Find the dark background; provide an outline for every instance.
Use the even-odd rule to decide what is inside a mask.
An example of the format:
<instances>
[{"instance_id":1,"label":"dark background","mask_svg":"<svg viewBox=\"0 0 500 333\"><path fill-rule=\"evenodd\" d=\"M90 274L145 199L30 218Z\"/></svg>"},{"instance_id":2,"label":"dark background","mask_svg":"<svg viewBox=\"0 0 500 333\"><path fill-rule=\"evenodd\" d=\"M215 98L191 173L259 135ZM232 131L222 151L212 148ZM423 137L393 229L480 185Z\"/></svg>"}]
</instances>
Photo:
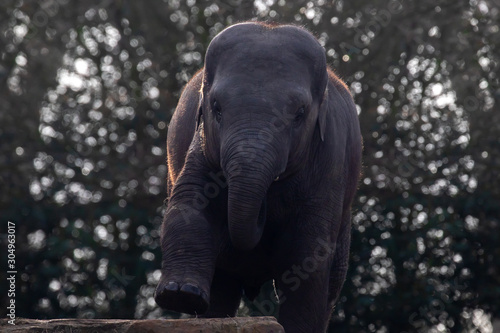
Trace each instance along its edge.
<instances>
[{"instance_id":1,"label":"dark background","mask_svg":"<svg viewBox=\"0 0 500 333\"><path fill-rule=\"evenodd\" d=\"M324 45L329 63L348 84L358 107L364 142L364 170L353 215L353 235L349 274L330 327L337 332L491 332L491 321L500 317L500 180L500 103L499 67L500 23L499 0L347 1L316 0L308 2L284 0L234 1L138 1L126 0L82 1L60 0L24 1L0 0L0 213L2 226L1 277L7 270L7 221L16 223L16 315L31 318L155 318L174 314L161 312L151 297L159 277L160 257L158 233L165 195L165 142L168 124L183 85L202 64L209 41L226 26L249 19L300 24L314 33ZM241 308L241 314L274 313L276 304L260 300ZM7 307L7 280L1 278L2 310Z\"/></svg>"}]
</instances>

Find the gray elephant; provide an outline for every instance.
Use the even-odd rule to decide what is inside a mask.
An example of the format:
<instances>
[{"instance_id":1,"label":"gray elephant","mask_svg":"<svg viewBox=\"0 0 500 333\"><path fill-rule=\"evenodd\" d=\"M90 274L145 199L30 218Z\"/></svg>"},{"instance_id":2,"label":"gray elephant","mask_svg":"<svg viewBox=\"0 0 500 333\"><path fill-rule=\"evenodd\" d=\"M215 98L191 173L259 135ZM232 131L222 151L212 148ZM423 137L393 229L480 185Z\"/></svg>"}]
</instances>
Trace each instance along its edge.
<instances>
[{"instance_id":1,"label":"gray elephant","mask_svg":"<svg viewBox=\"0 0 500 333\"><path fill-rule=\"evenodd\" d=\"M304 29L288 25L278 26L259 23L242 23L227 28L213 39L207 50L204 68L194 76L185 88L169 126L167 143L168 165L168 202L161 231L162 275L154 296L157 304L166 309L212 317L235 316L243 293L251 300L257 295L263 283L273 279L279 299L279 321L287 332L321 332L326 330L332 310L345 280L349 257L351 206L357 187L361 163L362 142L355 105L346 85L328 69L324 50L315 38Z\"/></svg>"}]
</instances>

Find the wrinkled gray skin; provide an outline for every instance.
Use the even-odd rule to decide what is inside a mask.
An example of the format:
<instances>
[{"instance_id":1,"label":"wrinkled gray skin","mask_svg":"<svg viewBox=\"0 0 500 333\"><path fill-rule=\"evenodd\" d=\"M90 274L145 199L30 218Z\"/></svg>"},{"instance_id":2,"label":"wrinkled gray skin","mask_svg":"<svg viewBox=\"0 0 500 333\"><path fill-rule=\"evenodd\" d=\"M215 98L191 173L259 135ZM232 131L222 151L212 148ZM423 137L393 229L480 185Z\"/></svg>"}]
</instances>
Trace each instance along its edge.
<instances>
[{"instance_id":1,"label":"wrinkled gray skin","mask_svg":"<svg viewBox=\"0 0 500 333\"><path fill-rule=\"evenodd\" d=\"M350 237L350 208L356 191L361 161L361 139L356 110L346 86L327 68L324 50L309 32L294 26L272 26L246 22L226 29L213 39L207 51L204 68L186 86L169 126L167 145L168 155L168 203L161 232L162 260L162 275L154 298L161 307L175 311L221 317L234 316L243 293L252 300L264 282L274 279L280 300L279 321L288 332L321 332L326 330L331 313L344 281L348 264Z\"/></svg>"}]
</instances>

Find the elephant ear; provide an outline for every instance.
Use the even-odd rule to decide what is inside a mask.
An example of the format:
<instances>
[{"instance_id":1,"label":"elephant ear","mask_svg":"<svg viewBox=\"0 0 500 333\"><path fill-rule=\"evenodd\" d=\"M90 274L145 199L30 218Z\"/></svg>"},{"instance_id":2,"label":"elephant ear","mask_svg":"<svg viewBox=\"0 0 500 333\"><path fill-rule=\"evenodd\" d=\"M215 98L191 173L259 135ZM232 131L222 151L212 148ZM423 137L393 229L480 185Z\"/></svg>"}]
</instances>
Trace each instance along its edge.
<instances>
[{"instance_id":1,"label":"elephant ear","mask_svg":"<svg viewBox=\"0 0 500 333\"><path fill-rule=\"evenodd\" d=\"M321 103L319 107L318 118L318 122L320 133L321 140L324 141L325 137L326 126L326 122L328 110L328 96L329 92L328 87L326 87L323 96Z\"/></svg>"},{"instance_id":2,"label":"elephant ear","mask_svg":"<svg viewBox=\"0 0 500 333\"><path fill-rule=\"evenodd\" d=\"M202 109L201 104L198 109L197 116L196 129L197 131L199 127L202 120Z\"/></svg>"},{"instance_id":3,"label":"elephant ear","mask_svg":"<svg viewBox=\"0 0 500 333\"><path fill-rule=\"evenodd\" d=\"M202 122L202 117L203 111L202 113L203 97L203 83L202 85L199 92L199 98L197 115L196 119L196 129L197 131L199 127L201 122Z\"/></svg>"}]
</instances>

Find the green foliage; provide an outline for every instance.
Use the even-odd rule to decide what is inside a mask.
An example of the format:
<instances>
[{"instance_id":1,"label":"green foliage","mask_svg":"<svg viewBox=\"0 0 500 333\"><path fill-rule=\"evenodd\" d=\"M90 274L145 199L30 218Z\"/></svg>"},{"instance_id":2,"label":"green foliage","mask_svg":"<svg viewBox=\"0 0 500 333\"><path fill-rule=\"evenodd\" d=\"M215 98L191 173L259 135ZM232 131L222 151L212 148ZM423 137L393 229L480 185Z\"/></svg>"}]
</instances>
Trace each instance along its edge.
<instances>
[{"instance_id":1,"label":"green foliage","mask_svg":"<svg viewBox=\"0 0 500 333\"><path fill-rule=\"evenodd\" d=\"M498 1L309 1L227 1L85 2L8 0L0 2L0 141L0 215L5 226L9 220L16 224L17 316L34 318L92 317L105 318L155 318L164 315L151 298L159 276L160 256L158 235L165 194L165 142L168 123L183 85L203 64L204 51L211 39L227 25L253 18L302 25L314 32L325 48L329 63L350 87L359 110L364 142L364 169L353 217L351 267L330 328L336 332L464 332L487 329L486 315L499 318L500 274L499 189L500 149ZM274 303L253 303L240 310L244 314L275 310ZM256 302L263 302L273 291L268 285ZM1 256L2 268L7 267L7 256Z\"/></svg>"}]
</instances>

